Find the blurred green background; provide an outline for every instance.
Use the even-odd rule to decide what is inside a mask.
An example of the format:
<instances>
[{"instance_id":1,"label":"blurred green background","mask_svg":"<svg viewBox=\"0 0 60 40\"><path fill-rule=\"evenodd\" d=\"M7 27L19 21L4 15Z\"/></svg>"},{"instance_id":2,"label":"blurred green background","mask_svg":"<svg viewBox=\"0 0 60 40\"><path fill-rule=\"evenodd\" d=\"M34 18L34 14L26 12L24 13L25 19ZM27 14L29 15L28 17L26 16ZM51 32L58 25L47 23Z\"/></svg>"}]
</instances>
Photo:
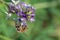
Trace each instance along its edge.
<instances>
[{"instance_id":1,"label":"blurred green background","mask_svg":"<svg viewBox=\"0 0 60 40\"><path fill-rule=\"evenodd\" d=\"M7 2L7 3L11 1L12 0L0 0L0 40L60 40L60 0L22 0L22 1L30 4L35 7L35 16L36 14L35 18L35 22L32 23L28 22L27 21L28 25L28 30L27 28L26 32L22 32L20 33L16 31L14 21L12 20L8 20L7 21L5 12L7 11L6 8L7 8L5 4L4 5L3 1ZM15 16L10 17L12 18Z\"/></svg>"}]
</instances>

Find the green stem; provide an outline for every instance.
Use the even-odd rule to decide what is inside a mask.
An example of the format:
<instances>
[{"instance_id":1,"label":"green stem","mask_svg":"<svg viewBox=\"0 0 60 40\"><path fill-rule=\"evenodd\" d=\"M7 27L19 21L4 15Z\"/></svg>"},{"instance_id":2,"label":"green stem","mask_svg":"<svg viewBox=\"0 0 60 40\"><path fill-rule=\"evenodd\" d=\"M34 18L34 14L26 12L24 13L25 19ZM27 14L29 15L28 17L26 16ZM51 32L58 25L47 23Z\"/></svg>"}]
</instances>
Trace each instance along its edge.
<instances>
[{"instance_id":1,"label":"green stem","mask_svg":"<svg viewBox=\"0 0 60 40\"><path fill-rule=\"evenodd\" d=\"M0 35L0 39L1 38L5 40L13 40L9 38L4 36Z\"/></svg>"}]
</instances>

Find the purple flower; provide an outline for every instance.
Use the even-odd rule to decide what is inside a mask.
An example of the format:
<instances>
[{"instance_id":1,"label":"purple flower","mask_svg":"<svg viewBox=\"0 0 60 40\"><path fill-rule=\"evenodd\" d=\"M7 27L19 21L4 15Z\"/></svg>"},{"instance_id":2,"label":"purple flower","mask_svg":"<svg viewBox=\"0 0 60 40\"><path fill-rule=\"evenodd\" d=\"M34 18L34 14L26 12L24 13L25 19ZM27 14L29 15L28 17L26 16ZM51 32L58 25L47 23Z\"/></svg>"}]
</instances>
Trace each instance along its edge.
<instances>
[{"instance_id":1,"label":"purple flower","mask_svg":"<svg viewBox=\"0 0 60 40\"><path fill-rule=\"evenodd\" d=\"M31 17L30 22L34 22L35 20L36 19L32 18Z\"/></svg>"},{"instance_id":2,"label":"purple flower","mask_svg":"<svg viewBox=\"0 0 60 40\"><path fill-rule=\"evenodd\" d=\"M35 13L34 12L35 12L35 9L30 5L23 2L21 2L15 5L12 3L9 4L9 10L10 12L15 12L17 14L17 16L21 16L24 19L23 21L25 20L26 21L27 18L27 14L26 14L28 11L30 12L31 11L33 12L31 14L28 14L28 16L31 16L30 21L34 21ZM24 8L26 8L25 12L26 11L26 13L24 12L24 10L23 10ZM22 6L24 7L23 9L21 8ZM30 8L29 10L27 8ZM32 9L30 10L30 9ZM20 4L21 4L21 5Z\"/></svg>"}]
</instances>

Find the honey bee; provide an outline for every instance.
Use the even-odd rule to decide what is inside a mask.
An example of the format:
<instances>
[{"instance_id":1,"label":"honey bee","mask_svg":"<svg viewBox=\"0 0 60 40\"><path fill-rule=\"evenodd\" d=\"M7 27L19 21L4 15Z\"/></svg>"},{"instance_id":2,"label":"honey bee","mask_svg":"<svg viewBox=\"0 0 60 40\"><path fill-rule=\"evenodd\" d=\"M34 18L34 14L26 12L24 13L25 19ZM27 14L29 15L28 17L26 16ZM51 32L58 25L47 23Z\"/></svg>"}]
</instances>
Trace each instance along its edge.
<instances>
[{"instance_id":1,"label":"honey bee","mask_svg":"<svg viewBox=\"0 0 60 40\"><path fill-rule=\"evenodd\" d=\"M21 25L17 24L16 27L17 32L25 32L27 28L27 25L23 25L19 24Z\"/></svg>"}]
</instances>

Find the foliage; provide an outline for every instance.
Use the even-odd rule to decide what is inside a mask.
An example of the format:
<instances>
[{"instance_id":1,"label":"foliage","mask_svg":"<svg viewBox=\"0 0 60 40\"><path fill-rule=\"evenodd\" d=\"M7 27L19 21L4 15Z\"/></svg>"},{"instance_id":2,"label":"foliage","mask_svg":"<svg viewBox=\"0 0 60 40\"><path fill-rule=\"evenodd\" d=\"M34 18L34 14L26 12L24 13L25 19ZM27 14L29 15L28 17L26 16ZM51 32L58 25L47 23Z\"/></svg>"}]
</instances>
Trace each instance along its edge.
<instances>
[{"instance_id":1,"label":"foliage","mask_svg":"<svg viewBox=\"0 0 60 40\"><path fill-rule=\"evenodd\" d=\"M6 14L4 13L8 10L6 10L7 6L3 3L0 1L0 40L60 40L60 7L59 0L58 1L56 0L21 0L27 3L31 3L33 7L34 6L36 8L35 13L36 17L35 15L35 22L32 23L28 22L27 22L29 27L28 28L26 31L27 32L21 32L23 33L16 32L15 25L14 26L14 21L12 20L7 20L6 18ZM3 1L10 2L10 0L9 0L5 0Z\"/></svg>"}]
</instances>

